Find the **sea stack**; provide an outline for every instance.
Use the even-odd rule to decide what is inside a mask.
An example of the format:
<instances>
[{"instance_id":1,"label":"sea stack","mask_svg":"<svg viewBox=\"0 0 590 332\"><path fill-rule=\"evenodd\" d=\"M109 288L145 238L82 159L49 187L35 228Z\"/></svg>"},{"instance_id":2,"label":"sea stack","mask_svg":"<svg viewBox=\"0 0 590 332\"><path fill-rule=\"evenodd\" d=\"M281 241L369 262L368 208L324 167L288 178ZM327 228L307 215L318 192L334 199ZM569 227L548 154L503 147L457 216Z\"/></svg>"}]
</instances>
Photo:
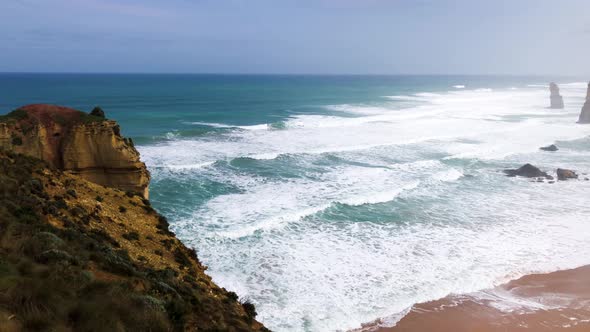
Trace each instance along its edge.
<instances>
[{"instance_id":1,"label":"sea stack","mask_svg":"<svg viewBox=\"0 0 590 332\"><path fill-rule=\"evenodd\" d=\"M582 123L587 124L585 123L590 123L590 84L589 82L587 91L586 100L581 111L581 113L579 117L578 123Z\"/></svg>"},{"instance_id":2,"label":"sea stack","mask_svg":"<svg viewBox=\"0 0 590 332\"><path fill-rule=\"evenodd\" d=\"M147 199L150 175L144 163L140 161L139 154L131 140L121 136L119 124L103 117L60 106L43 104L35 104L22 107L0 118L0 149L18 153L44 160L51 167L77 175L87 180L104 186L137 193Z\"/></svg>"},{"instance_id":3,"label":"sea stack","mask_svg":"<svg viewBox=\"0 0 590 332\"><path fill-rule=\"evenodd\" d=\"M564 107L563 97L561 96L559 92L559 88L557 84L551 81L550 86L550 108L555 109L563 109Z\"/></svg>"}]
</instances>

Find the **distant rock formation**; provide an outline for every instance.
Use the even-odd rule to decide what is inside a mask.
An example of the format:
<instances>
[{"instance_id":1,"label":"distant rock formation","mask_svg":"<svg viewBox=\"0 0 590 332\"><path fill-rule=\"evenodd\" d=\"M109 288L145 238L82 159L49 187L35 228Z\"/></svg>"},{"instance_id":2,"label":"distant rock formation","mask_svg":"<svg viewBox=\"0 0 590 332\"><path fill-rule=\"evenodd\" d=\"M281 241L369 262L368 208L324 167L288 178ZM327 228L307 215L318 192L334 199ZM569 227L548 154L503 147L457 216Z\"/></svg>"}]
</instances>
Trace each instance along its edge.
<instances>
[{"instance_id":1,"label":"distant rock formation","mask_svg":"<svg viewBox=\"0 0 590 332\"><path fill-rule=\"evenodd\" d=\"M22 107L4 116L0 116L0 149L12 151L44 160L51 166L78 175L87 180L101 185L139 193L147 199L150 175L144 163L140 161L138 152L134 147L132 141L121 136L119 125L114 121L105 119L104 114L95 110L92 115L65 107L42 104L35 104Z\"/></svg>"},{"instance_id":2,"label":"distant rock formation","mask_svg":"<svg viewBox=\"0 0 590 332\"><path fill-rule=\"evenodd\" d=\"M538 168L530 164L526 164L518 169L510 169L504 170L504 173L511 177L519 176L531 178L543 178L553 180L553 177L542 171Z\"/></svg>"},{"instance_id":3,"label":"distant rock formation","mask_svg":"<svg viewBox=\"0 0 590 332\"><path fill-rule=\"evenodd\" d=\"M550 84L550 108L555 109L563 109L564 107L563 97L561 96L559 92L559 88L556 83L552 82Z\"/></svg>"},{"instance_id":4,"label":"distant rock formation","mask_svg":"<svg viewBox=\"0 0 590 332\"><path fill-rule=\"evenodd\" d=\"M578 123L590 123L590 84L589 82L587 91L586 100L581 111L581 113L579 117Z\"/></svg>"},{"instance_id":5,"label":"distant rock formation","mask_svg":"<svg viewBox=\"0 0 590 332\"><path fill-rule=\"evenodd\" d=\"M539 148L541 149L539 150L554 152L554 151L558 151L559 150L557 146L553 144L551 144L551 145Z\"/></svg>"},{"instance_id":6,"label":"distant rock formation","mask_svg":"<svg viewBox=\"0 0 590 332\"><path fill-rule=\"evenodd\" d=\"M556 172L559 181L564 181L568 179L577 179L578 177L578 175L572 170L558 168Z\"/></svg>"}]
</instances>

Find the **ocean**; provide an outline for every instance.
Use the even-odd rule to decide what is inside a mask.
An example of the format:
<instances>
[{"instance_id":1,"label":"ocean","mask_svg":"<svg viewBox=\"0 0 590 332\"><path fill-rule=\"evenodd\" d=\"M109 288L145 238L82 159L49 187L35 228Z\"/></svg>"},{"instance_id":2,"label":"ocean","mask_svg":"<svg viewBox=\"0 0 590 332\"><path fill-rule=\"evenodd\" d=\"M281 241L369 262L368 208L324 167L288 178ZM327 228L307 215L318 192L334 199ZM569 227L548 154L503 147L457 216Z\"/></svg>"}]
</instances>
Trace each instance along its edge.
<instances>
[{"instance_id":1,"label":"ocean","mask_svg":"<svg viewBox=\"0 0 590 332\"><path fill-rule=\"evenodd\" d=\"M590 263L590 181L583 180L590 171L590 125L575 124L585 97L587 83L581 78L489 76L331 76L243 75L64 74L0 74L0 114L30 103L53 103L88 111L98 104L121 125L123 134L132 137L152 175L150 190L152 204L170 220L172 229L188 246L194 246L215 282L256 304L259 320L275 331L347 331L379 318L392 325L413 304L443 297L450 293L464 293L488 288L525 274L571 268ZM502 169L519 167L530 162L553 175L557 167L574 169L582 176L580 181L544 183L503 176ZM548 83L553 80L559 83L566 106L565 110L550 110ZM538 148L555 143L560 151L546 153Z\"/></svg>"}]
</instances>

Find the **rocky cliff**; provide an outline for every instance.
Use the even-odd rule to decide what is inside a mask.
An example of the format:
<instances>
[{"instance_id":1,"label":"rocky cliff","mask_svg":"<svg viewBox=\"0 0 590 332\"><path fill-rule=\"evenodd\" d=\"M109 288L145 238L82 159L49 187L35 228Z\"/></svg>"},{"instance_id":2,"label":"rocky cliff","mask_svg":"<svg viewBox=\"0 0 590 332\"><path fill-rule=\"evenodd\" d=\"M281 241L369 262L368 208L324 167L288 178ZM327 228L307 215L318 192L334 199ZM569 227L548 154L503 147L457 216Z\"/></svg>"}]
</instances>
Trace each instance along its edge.
<instances>
[{"instance_id":1,"label":"rocky cliff","mask_svg":"<svg viewBox=\"0 0 590 332\"><path fill-rule=\"evenodd\" d=\"M552 82L550 84L550 108L555 109L563 109L564 107L563 97L560 95L559 88L556 83Z\"/></svg>"},{"instance_id":2,"label":"rocky cliff","mask_svg":"<svg viewBox=\"0 0 590 332\"><path fill-rule=\"evenodd\" d=\"M81 123L71 127L66 124L39 125L22 135L14 135L12 144L27 152L45 158L47 162L20 154L0 150L0 331L92 331L96 332L109 331L268 331L255 320L255 307L248 301L240 301L237 295L217 286L205 272L206 268L200 263L195 250L185 247L168 228L167 220L152 208L148 200L136 194L98 185L84 179L84 173L64 172L48 165L72 162L55 153L72 151L81 146L100 149L87 138L94 133L101 139L107 137L118 142L120 137L102 132L116 127L110 122L97 121L90 125ZM80 142L65 141L58 150L52 149L57 140L55 132ZM15 127L3 125L4 134ZM88 151L81 155L95 161Z\"/></svg>"},{"instance_id":3,"label":"rocky cliff","mask_svg":"<svg viewBox=\"0 0 590 332\"><path fill-rule=\"evenodd\" d=\"M581 111L579 118L578 123L590 123L590 84L589 82L587 91L586 100Z\"/></svg>"},{"instance_id":4,"label":"rocky cliff","mask_svg":"<svg viewBox=\"0 0 590 332\"><path fill-rule=\"evenodd\" d=\"M119 127L115 121L108 120L101 116L91 115L73 109L53 105L37 104L22 107L0 118L0 149L11 151L44 160L51 166L80 176L85 179L101 185L139 193L144 197L148 198L148 187L150 176L144 164L139 160L139 154L133 145L132 141L121 136Z\"/></svg>"}]
</instances>

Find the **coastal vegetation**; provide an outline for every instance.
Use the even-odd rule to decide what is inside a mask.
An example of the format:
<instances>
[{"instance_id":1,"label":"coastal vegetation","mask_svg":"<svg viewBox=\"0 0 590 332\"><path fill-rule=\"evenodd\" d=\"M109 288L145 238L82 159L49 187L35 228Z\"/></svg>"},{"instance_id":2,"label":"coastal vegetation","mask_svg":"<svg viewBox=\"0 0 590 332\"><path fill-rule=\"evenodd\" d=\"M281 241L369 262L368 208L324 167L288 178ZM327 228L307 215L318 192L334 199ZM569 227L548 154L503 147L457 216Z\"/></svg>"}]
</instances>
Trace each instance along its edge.
<instances>
[{"instance_id":1,"label":"coastal vegetation","mask_svg":"<svg viewBox=\"0 0 590 332\"><path fill-rule=\"evenodd\" d=\"M3 331L245 331L267 330L255 320L256 311L252 303L245 301L241 304L237 295L215 285L205 273L206 267L200 263L196 251L184 246L168 228L167 220L153 209L148 200L140 195L95 184L57 169L38 159L3 150L0 154L0 275L0 325Z\"/></svg>"}]
</instances>

